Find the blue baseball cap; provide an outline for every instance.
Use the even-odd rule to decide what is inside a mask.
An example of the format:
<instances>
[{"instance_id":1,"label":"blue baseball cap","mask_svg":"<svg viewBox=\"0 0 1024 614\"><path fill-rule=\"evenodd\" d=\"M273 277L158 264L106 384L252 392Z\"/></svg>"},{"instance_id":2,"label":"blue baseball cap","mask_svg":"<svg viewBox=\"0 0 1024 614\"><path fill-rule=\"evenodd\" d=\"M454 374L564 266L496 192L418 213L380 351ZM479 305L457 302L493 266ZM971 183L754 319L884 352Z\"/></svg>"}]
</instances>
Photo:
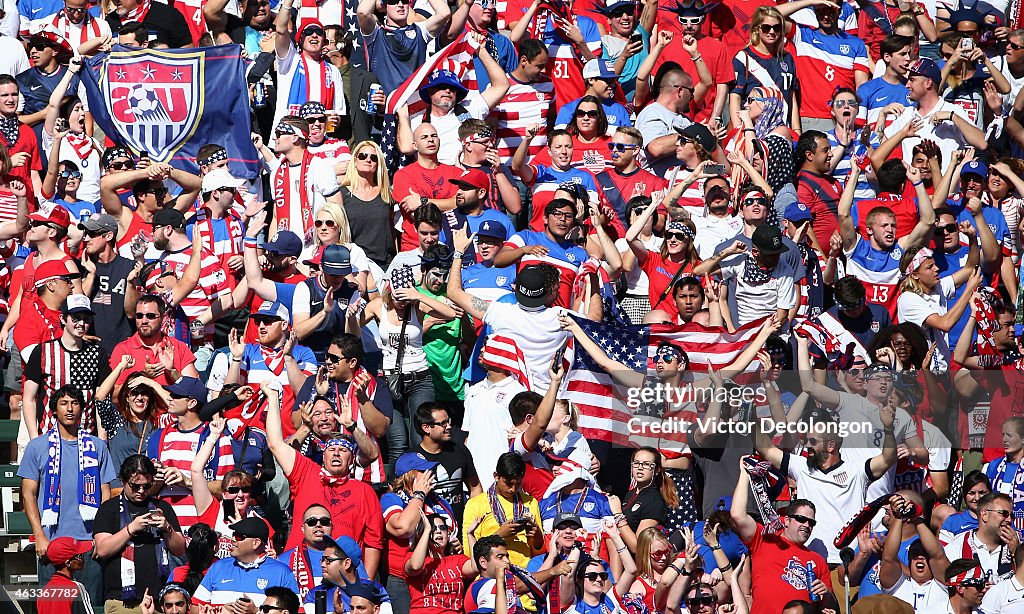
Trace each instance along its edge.
<instances>
[{"instance_id":1,"label":"blue baseball cap","mask_svg":"<svg viewBox=\"0 0 1024 614\"><path fill-rule=\"evenodd\" d=\"M961 177L970 174L974 174L979 176L983 179L987 178L989 174L989 170L987 164L981 160L975 159L965 164L961 173Z\"/></svg>"},{"instance_id":2,"label":"blue baseball cap","mask_svg":"<svg viewBox=\"0 0 1024 614\"><path fill-rule=\"evenodd\" d=\"M276 318L286 322L290 321L289 311L283 304L277 301L264 301L260 307L256 312L250 314L250 318L262 317L265 318Z\"/></svg>"},{"instance_id":3,"label":"blue baseball cap","mask_svg":"<svg viewBox=\"0 0 1024 614\"><path fill-rule=\"evenodd\" d=\"M434 469L439 463L432 461L425 458L424 454L417 452L407 452L398 459L395 465L395 472L396 476L401 476L413 470L422 471L426 471Z\"/></svg>"},{"instance_id":4,"label":"blue baseball cap","mask_svg":"<svg viewBox=\"0 0 1024 614\"><path fill-rule=\"evenodd\" d=\"M199 401L200 405L204 404L208 397L208 389L199 379L187 376L183 376L176 382L172 384L163 386L164 389L173 395L195 399Z\"/></svg>"},{"instance_id":5,"label":"blue baseball cap","mask_svg":"<svg viewBox=\"0 0 1024 614\"><path fill-rule=\"evenodd\" d=\"M495 238L504 241L507 239L507 230L502 224L494 220L486 220L481 223L476 232L477 236L483 236Z\"/></svg>"},{"instance_id":6,"label":"blue baseball cap","mask_svg":"<svg viewBox=\"0 0 1024 614\"><path fill-rule=\"evenodd\" d=\"M286 230L278 232L269 242L261 242L257 245L262 249L284 256L300 256L303 246L302 241L296 233Z\"/></svg>"},{"instance_id":7,"label":"blue baseball cap","mask_svg":"<svg viewBox=\"0 0 1024 614\"><path fill-rule=\"evenodd\" d=\"M365 579L369 578L362 561L362 550L358 543L353 538L343 535L333 540L336 546L344 552L346 556L353 561L353 565L357 570L359 577Z\"/></svg>"},{"instance_id":8,"label":"blue baseball cap","mask_svg":"<svg viewBox=\"0 0 1024 614\"><path fill-rule=\"evenodd\" d=\"M807 220L811 220L813 217L809 208L805 204L797 202L792 202L786 208L784 214L784 219L793 222L801 222Z\"/></svg>"},{"instance_id":9,"label":"blue baseball cap","mask_svg":"<svg viewBox=\"0 0 1024 614\"><path fill-rule=\"evenodd\" d=\"M909 76L918 75L932 80L937 89L941 80L941 71L933 59L926 58L920 58L911 64L908 70Z\"/></svg>"}]
</instances>

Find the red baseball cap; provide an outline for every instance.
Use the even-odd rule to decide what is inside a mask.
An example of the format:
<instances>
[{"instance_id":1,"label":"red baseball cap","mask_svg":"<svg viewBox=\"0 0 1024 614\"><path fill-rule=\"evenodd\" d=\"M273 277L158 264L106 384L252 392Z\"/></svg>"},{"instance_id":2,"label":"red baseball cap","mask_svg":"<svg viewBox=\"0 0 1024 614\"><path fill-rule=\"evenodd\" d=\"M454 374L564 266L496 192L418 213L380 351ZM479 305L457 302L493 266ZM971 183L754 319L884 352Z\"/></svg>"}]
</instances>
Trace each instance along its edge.
<instances>
[{"instance_id":1,"label":"red baseball cap","mask_svg":"<svg viewBox=\"0 0 1024 614\"><path fill-rule=\"evenodd\" d=\"M46 550L46 558L55 566L63 566L74 557L78 555L84 554L91 550L94 542L86 540L78 540L67 536L55 538L51 541Z\"/></svg>"},{"instance_id":2,"label":"red baseball cap","mask_svg":"<svg viewBox=\"0 0 1024 614\"><path fill-rule=\"evenodd\" d=\"M36 267L32 276L32 285L37 288L51 280L59 278L68 278L72 279L80 277L80 274L69 272L64 261L58 260L50 260L41 264Z\"/></svg>"},{"instance_id":3,"label":"red baseball cap","mask_svg":"<svg viewBox=\"0 0 1024 614\"><path fill-rule=\"evenodd\" d=\"M490 176L479 168L466 168L459 177L449 179L449 182L458 186L464 189L481 189L489 192L491 188L491 180Z\"/></svg>"},{"instance_id":4,"label":"red baseball cap","mask_svg":"<svg viewBox=\"0 0 1024 614\"><path fill-rule=\"evenodd\" d=\"M45 203L41 208L29 215L30 221L42 222L62 226L66 228L70 226L70 215L67 209L59 205L52 203Z\"/></svg>"}]
</instances>

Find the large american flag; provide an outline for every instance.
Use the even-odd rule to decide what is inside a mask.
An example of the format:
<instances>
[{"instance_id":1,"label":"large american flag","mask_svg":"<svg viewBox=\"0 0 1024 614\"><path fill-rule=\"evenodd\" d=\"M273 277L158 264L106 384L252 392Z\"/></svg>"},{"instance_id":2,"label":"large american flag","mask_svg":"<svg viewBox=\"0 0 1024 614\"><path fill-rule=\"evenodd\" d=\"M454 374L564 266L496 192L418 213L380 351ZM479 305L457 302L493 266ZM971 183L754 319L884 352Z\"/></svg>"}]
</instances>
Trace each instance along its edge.
<instances>
[{"instance_id":1,"label":"large american flag","mask_svg":"<svg viewBox=\"0 0 1024 614\"><path fill-rule=\"evenodd\" d=\"M731 333L723 327L708 327L694 323L679 325L658 324L642 326L628 326L620 324L596 322L572 315L588 337L602 348L609 357L640 373L654 373L653 355L660 342L669 341L685 350L690 360L690 372L705 372L711 369L719 369L733 362L737 357L757 335L764 320L752 322ZM626 405L628 390L616 382L577 344L572 367L567 376L566 398L574 403L580 415L578 430L587 438L611 442L616 445L633 446L637 440L629 434L628 423L634 412Z\"/></svg>"}]
</instances>

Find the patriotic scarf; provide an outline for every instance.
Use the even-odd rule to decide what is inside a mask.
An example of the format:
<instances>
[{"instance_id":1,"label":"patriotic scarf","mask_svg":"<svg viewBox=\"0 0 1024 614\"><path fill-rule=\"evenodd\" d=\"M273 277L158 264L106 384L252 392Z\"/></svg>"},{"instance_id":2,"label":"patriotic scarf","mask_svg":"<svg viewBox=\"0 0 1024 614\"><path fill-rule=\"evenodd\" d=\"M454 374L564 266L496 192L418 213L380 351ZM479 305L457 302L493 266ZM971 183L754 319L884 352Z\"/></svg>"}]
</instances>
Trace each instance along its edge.
<instances>
[{"instance_id":1,"label":"patriotic scarf","mask_svg":"<svg viewBox=\"0 0 1024 614\"><path fill-rule=\"evenodd\" d=\"M79 166L84 167L88 167L88 160L94 149L94 144L92 139L86 133L77 133L71 132L65 137L65 141L71 146L80 162Z\"/></svg>"},{"instance_id":2,"label":"patriotic scarf","mask_svg":"<svg viewBox=\"0 0 1024 614\"><path fill-rule=\"evenodd\" d=\"M1024 468L1021 462L1018 466L1011 483L1012 487L1012 497L1014 509L1024 504ZM1007 483L1006 474L1007 467L1009 463L1005 456L1001 458L996 470L996 474L992 480L992 487L994 491L999 491L998 484L1003 483Z\"/></svg>"},{"instance_id":3,"label":"patriotic scarf","mask_svg":"<svg viewBox=\"0 0 1024 614\"><path fill-rule=\"evenodd\" d=\"M743 468L748 474L752 489L755 495L755 501L764 521L764 527L763 534L772 534L777 533L783 529L783 524L777 511L772 504L772 500L768 493L771 485L771 481L774 477L771 472L769 463L753 455L743 456Z\"/></svg>"},{"instance_id":4,"label":"patriotic scarf","mask_svg":"<svg viewBox=\"0 0 1024 614\"><path fill-rule=\"evenodd\" d=\"M136 588L135 557L135 537L128 540L121 554L120 566L121 570L122 602L140 598L137 593ZM170 560L166 548L165 540L157 538L154 546L157 565L157 577L162 578L168 577L171 569ZM122 492L119 499L120 526L127 527L133 519L127 509L125 496ZM149 512L159 511L153 498L149 498L146 503Z\"/></svg>"},{"instance_id":5,"label":"patriotic scarf","mask_svg":"<svg viewBox=\"0 0 1024 614\"><path fill-rule=\"evenodd\" d=\"M244 227L240 220L229 213L220 218L224 223L228 232L231 249L226 253L219 253L217 249L219 245L215 235L212 213L208 207L200 207L197 212L195 225L199 230L203 246L218 256L232 256L240 253L237 246L244 235Z\"/></svg>"},{"instance_id":6,"label":"patriotic scarf","mask_svg":"<svg viewBox=\"0 0 1024 614\"><path fill-rule=\"evenodd\" d=\"M6 142L5 144L10 148L16 145L20 132L20 122L17 116L14 117L0 117L0 134Z\"/></svg>"},{"instance_id":7,"label":"patriotic scarf","mask_svg":"<svg viewBox=\"0 0 1024 614\"><path fill-rule=\"evenodd\" d=\"M282 156L279 166L274 176L273 187L273 196L275 203L275 216L278 226L278 230L289 229L294 232L300 228L304 237L306 245L312 245L312 220L313 214L308 182L308 172L313 156L308 150L304 152L299 171L300 175L298 189L301 212L301 227L288 218L291 210L291 168L287 160ZM284 227L281 223L286 220Z\"/></svg>"},{"instance_id":8,"label":"patriotic scarf","mask_svg":"<svg viewBox=\"0 0 1024 614\"><path fill-rule=\"evenodd\" d=\"M757 262L752 254L747 253L746 260L742 276L745 283L752 286L759 286L768 282L772 278L773 269L763 269Z\"/></svg>"},{"instance_id":9,"label":"patriotic scarf","mask_svg":"<svg viewBox=\"0 0 1024 614\"><path fill-rule=\"evenodd\" d=\"M296 71L291 81L288 97L288 107L297 109L307 101L318 101L322 103L329 109L334 108L334 102L336 85L333 81L330 65L325 60L314 61L308 60L306 53L300 52L300 56ZM310 74L312 69L319 72L319 92L311 92Z\"/></svg>"},{"instance_id":10,"label":"patriotic scarf","mask_svg":"<svg viewBox=\"0 0 1024 614\"><path fill-rule=\"evenodd\" d=\"M496 487L493 483L487 491L489 505L495 520L499 526L504 524L508 521L505 512L500 502L499 496L496 491ZM523 517L525 512L525 506L520 492L516 491L513 495L512 503L513 511L513 519L518 519Z\"/></svg>"},{"instance_id":11,"label":"patriotic scarf","mask_svg":"<svg viewBox=\"0 0 1024 614\"><path fill-rule=\"evenodd\" d=\"M1004 578L1013 573L1013 569L1012 554L1005 544L999 545L1000 554L996 569L996 576L999 578ZM980 548L986 548L979 540L977 548L974 544L976 539L977 529L967 533L964 537L960 558L970 559L981 562L975 552Z\"/></svg>"},{"instance_id":12,"label":"patriotic scarf","mask_svg":"<svg viewBox=\"0 0 1024 614\"><path fill-rule=\"evenodd\" d=\"M94 519L100 503L99 456L95 439L79 428L77 444L79 469L77 488L79 513L83 520L90 521ZM61 464L61 439L57 428L53 428L47 435L50 453L46 466L45 489L41 514L41 524L45 527L57 526L61 500L61 486L60 482Z\"/></svg>"},{"instance_id":13,"label":"patriotic scarf","mask_svg":"<svg viewBox=\"0 0 1024 614\"><path fill-rule=\"evenodd\" d=\"M309 550L307 545L303 542L298 545L293 551L289 561L289 565L297 581L299 589L299 597L301 603L309 592L309 591L315 588L314 579L309 556Z\"/></svg>"},{"instance_id":14,"label":"patriotic scarf","mask_svg":"<svg viewBox=\"0 0 1024 614\"><path fill-rule=\"evenodd\" d=\"M140 23L144 21L151 6L152 0L139 0L138 5L121 18L121 22L122 24L134 21Z\"/></svg>"},{"instance_id":15,"label":"patriotic scarf","mask_svg":"<svg viewBox=\"0 0 1024 614\"><path fill-rule=\"evenodd\" d=\"M979 356L994 357L1001 354L992 339L994 334L999 328L998 321L992 303L995 293L991 288L980 288L978 292L979 296L972 298L972 302L978 313L976 324L978 336L977 343L977 352ZM987 362L990 358L982 362Z\"/></svg>"},{"instance_id":16,"label":"patriotic scarf","mask_svg":"<svg viewBox=\"0 0 1024 614\"><path fill-rule=\"evenodd\" d=\"M72 46L77 46L85 43L102 35L98 20L88 13L86 13L84 20L79 29L76 24L72 23L63 8L55 16L51 23L52 27L64 38L69 41L73 39L72 35L75 29L79 30L79 40L77 45L72 42Z\"/></svg>"},{"instance_id":17,"label":"patriotic scarf","mask_svg":"<svg viewBox=\"0 0 1024 614\"><path fill-rule=\"evenodd\" d=\"M282 348L268 348L260 344L260 350L263 360L268 368L273 372L275 376L280 376L284 369L285 355Z\"/></svg>"},{"instance_id":18,"label":"patriotic scarf","mask_svg":"<svg viewBox=\"0 0 1024 614\"><path fill-rule=\"evenodd\" d=\"M568 11L568 7L563 3L558 0L544 0L540 5L534 16L528 28L531 37L536 39L543 40L549 21L549 17L556 17L564 21L575 24L576 20L573 14Z\"/></svg>"}]
</instances>

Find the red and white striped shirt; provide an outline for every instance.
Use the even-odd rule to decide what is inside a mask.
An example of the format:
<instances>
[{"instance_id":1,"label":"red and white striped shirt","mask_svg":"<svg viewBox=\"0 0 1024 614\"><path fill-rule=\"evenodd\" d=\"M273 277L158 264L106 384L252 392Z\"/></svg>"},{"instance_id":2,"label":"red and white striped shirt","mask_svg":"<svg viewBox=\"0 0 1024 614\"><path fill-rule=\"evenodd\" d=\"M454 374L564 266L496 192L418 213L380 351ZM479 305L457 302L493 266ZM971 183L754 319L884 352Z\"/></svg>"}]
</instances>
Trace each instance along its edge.
<instances>
[{"instance_id":1,"label":"red and white striped shirt","mask_svg":"<svg viewBox=\"0 0 1024 614\"><path fill-rule=\"evenodd\" d=\"M497 119L496 132L498 153L503 163L508 163L525 136L528 126L535 124L546 126L548 117L554 98L554 84L547 79L533 83L523 83L510 76L510 88L498 105L493 108L489 117ZM541 134L531 142L528 160L543 150L546 145L546 136Z\"/></svg>"},{"instance_id":2,"label":"red and white striped shirt","mask_svg":"<svg viewBox=\"0 0 1024 614\"><path fill-rule=\"evenodd\" d=\"M63 9L46 22L44 27L48 26L68 41L75 49L93 39L111 35L111 29L106 21L98 19L87 13L81 24L76 24L70 21Z\"/></svg>"},{"instance_id":3,"label":"red and white striped shirt","mask_svg":"<svg viewBox=\"0 0 1024 614\"><path fill-rule=\"evenodd\" d=\"M201 437L207 426L205 423L191 431L182 431L176 426L169 427L160 433L160 439L157 445L157 460L167 467L178 469L187 474L198 451ZM187 532L188 528L199 521L194 499L191 489L180 484L173 486L165 486L158 496L170 504L178 518L183 532ZM235 468L235 464L230 439L223 435L219 439L215 453L217 464L215 475L206 477L216 480L222 479L227 473Z\"/></svg>"},{"instance_id":4,"label":"red and white striped shirt","mask_svg":"<svg viewBox=\"0 0 1024 614\"><path fill-rule=\"evenodd\" d=\"M230 291L225 272L218 257L205 249L201 261L201 270L199 282L192 292L181 301L181 306L189 320L195 319L211 306L214 301ZM173 267L179 280L186 269L191 256L191 246L180 251L174 252L165 252L165 256L161 259Z\"/></svg>"},{"instance_id":5,"label":"red and white striped shirt","mask_svg":"<svg viewBox=\"0 0 1024 614\"><path fill-rule=\"evenodd\" d=\"M308 145L308 151L316 158L325 159L333 165L342 162L351 162L352 156L348 144L345 140L327 137L320 145Z\"/></svg>"}]
</instances>

